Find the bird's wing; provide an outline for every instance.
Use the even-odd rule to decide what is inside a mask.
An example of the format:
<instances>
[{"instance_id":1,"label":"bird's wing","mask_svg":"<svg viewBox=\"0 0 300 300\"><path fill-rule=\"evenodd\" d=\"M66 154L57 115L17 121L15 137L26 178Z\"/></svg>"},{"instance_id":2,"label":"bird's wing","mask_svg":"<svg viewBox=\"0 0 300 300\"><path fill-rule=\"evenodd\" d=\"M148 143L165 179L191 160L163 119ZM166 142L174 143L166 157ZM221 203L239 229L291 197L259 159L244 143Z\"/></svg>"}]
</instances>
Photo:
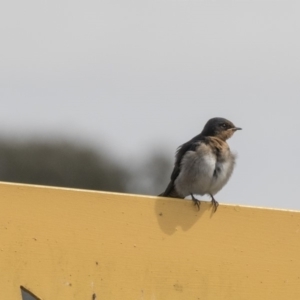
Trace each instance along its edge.
<instances>
[{"instance_id":1,"label":"bird's wing","mask_svg":"<svg viewBox=\"0 0 300 300\"><path fill-rule=\"evenodd\" d=\"M197 151L195 150L199 147L200 141L197 141L191 140L178 147L175 158L175 162L173 171L171 175L171 181L175 181L175 180L178 176L180 172L180 168L181 162L185 154L189 151Z\"/></svg>"},{"instance_id":2,"label":"bird's wing","mask_svg":"<svg viewBox=\"0 0 300 300\"><path fill-rule=\"evenodd\" d=\"M164 193L160 194L160 196L180 197L179 196L174 187L174 183L180 172L181 162L185 154L189 151L196 151L196 150L201 142L200 136L196 136L196 137L178 147L175 158L175 162L173 171L171 175L171 180Z\"/></svg>"}]
</instances>

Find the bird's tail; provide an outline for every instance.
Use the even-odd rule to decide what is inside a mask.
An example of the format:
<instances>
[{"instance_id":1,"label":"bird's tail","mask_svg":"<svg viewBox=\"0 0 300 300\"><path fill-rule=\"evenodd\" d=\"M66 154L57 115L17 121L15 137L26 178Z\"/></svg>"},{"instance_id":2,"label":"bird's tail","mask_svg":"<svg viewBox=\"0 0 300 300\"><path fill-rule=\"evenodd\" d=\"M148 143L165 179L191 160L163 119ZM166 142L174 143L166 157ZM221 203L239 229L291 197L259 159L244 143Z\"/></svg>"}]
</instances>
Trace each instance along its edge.
<instances>
[{"instance_id":1,"label":"bird's tail","mask_svg":"<svg viewBox=\"0 0 300 300\"><path fill-rule=\"evenodd\" d=\"M171 181L164 192L158 195L159 196L167 197L178 198L185 198L183 197L179 194L178 193L175 188L174 183L175 182Z\"/></svg>"}]
</instances>

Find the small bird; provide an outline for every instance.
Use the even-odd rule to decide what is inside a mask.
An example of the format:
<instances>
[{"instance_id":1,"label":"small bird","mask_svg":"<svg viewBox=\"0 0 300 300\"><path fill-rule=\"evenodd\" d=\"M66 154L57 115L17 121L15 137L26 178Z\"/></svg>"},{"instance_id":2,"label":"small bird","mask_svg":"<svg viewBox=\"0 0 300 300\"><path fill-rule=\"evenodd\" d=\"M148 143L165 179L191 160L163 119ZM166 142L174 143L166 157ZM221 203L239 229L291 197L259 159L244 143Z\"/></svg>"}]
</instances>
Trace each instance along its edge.
<instances>
[{"instance_id":1,"label":"small bird","mask_svg":"<svg viewBox=\"0 0 300 300\"><path fill-rule=\"evenodd\" d=\"M181 198L191 195L194 204L200 209L200 201L195 198L194 194L204 195L207 194L211 196L214 211L215 213L219 204L215 199L214 195L221 190L228 181L233 171L235 163L235 155L231 152L226 140L230 138L236 131L241 129L228 120L223 118L212 118L206 124L200 134L178 147L175 158L175 162L173 171L171 175L171 180L165 191L158 196Z\"/></svg>"}]
</instances>

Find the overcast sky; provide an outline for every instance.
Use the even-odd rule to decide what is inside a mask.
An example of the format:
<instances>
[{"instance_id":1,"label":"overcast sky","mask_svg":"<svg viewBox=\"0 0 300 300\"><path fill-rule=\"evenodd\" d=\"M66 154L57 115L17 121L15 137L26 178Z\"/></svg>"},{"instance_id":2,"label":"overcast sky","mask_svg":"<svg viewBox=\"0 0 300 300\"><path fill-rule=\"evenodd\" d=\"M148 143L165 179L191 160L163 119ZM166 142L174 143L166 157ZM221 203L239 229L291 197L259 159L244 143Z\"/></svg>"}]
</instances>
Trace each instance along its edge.
<instances>
[{"instance_id":1,"label":"overcast sky","mask_svg":"<svg viewBox=\"0 0 300 300\"><path fill-rule=\"evenodd\" d=\"M212 117L226 117L242 129L229 142L232 149L238 153L238 161L233 176L227 185L216 197L220 202L300 210L299 182L300 176L299 112L300 108L300 2L278 1L209 1L169 0L152 1L112 0L107 1L45 0L13 0L1 3L0 16L0 95L1 99L0 120L0 135L13 136L42 136L46 138L58 135L107 149L121 161L131 160L135 163L134 157L148 156L155 151L163 151L173 158L176 147L199 133L207 120Z\"/></svg>"}]
</instances>

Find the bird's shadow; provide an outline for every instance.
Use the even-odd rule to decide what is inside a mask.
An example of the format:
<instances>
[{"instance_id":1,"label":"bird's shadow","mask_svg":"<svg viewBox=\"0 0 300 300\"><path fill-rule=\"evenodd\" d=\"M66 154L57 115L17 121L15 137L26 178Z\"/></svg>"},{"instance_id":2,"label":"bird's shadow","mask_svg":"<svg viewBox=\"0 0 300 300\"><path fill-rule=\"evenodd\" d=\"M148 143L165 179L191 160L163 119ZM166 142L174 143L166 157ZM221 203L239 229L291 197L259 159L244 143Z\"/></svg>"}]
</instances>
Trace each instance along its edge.
<instances>
[{"instance_id":1,"label":"bird's shadow","mask_svg":"<svg viewBox=\"0 0 300 300\"><path fill-rule=\"evenodd\" d=\"M200 207L199 211L198 209L191 200L187 199L178 199L161 197L157 197L155 205L155 212L159 225L163 232L169 235L173 234L177 231L180 226L183 231L190 229L203 214L210 212L210 217L213 217L214 213L214 209L210 202L205 201L201 201Z\"/></svg>"}]
</instances>

